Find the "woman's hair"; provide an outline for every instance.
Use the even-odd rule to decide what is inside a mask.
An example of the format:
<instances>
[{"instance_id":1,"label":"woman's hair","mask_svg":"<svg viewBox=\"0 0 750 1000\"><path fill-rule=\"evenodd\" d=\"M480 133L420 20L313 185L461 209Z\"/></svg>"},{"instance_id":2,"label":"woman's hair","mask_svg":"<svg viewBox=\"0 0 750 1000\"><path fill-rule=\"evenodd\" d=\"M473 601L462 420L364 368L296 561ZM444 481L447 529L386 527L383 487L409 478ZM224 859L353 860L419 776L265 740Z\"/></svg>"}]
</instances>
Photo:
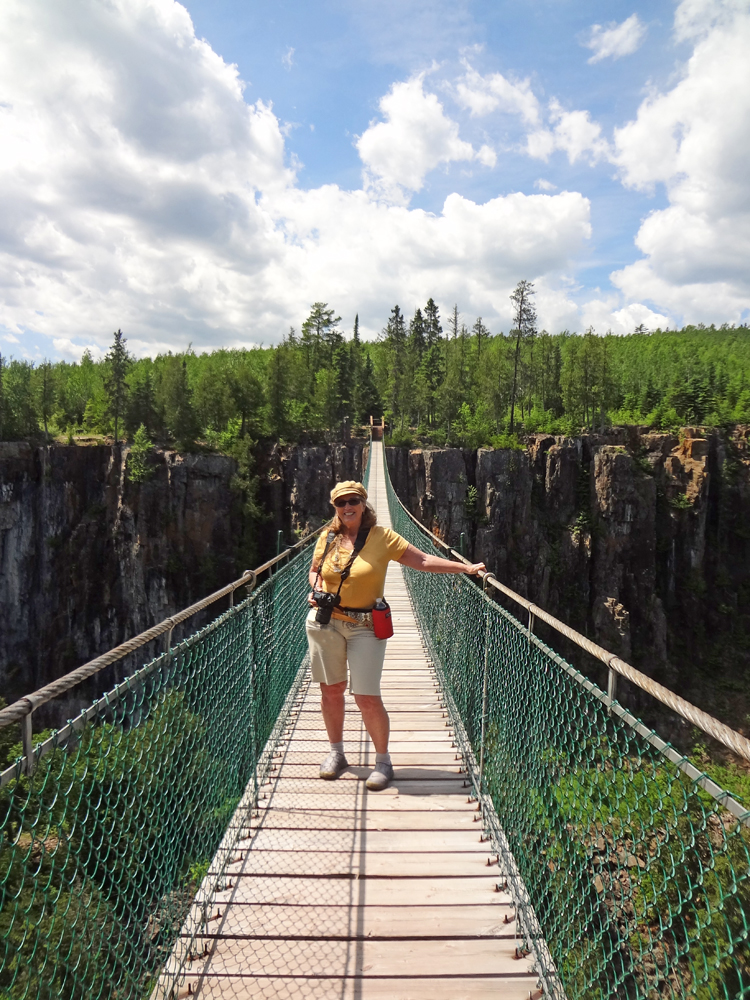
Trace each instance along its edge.
<instances>
[{"instance_id":1,"label":"woman's hair","mask_svg":"<svg viewBox=\"0 0 750 1000\"><path fill-rule=\"evenodd\" d=\"M377 516L375 511L368 501L365 501L364 510L361 523L361 528L368 529L374 527L377 522ZM335 534L340 534L344 528L337 512L336 511L332 522L331 529Z\"/></svg>"}]
</instances>

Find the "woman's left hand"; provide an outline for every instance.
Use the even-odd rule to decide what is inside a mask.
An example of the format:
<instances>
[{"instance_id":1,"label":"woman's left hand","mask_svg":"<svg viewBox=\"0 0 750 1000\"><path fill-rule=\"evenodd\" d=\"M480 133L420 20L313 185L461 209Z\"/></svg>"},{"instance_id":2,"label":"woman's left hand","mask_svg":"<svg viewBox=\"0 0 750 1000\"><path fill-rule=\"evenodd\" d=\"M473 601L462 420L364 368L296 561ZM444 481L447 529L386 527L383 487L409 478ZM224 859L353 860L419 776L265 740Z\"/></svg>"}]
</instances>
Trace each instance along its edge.
<instances>
[{"instance_id":1,"label":"woman's left hand","mask_svg":"<svg viewBox=\"0 0 750 1000\"><path fill-rule=\"evenodd\" d=\"M481 562L480 563L468 565L465 568L465 573L473 575L486 572L486 567L485 563Z\"/></svg>"}]
</instances>

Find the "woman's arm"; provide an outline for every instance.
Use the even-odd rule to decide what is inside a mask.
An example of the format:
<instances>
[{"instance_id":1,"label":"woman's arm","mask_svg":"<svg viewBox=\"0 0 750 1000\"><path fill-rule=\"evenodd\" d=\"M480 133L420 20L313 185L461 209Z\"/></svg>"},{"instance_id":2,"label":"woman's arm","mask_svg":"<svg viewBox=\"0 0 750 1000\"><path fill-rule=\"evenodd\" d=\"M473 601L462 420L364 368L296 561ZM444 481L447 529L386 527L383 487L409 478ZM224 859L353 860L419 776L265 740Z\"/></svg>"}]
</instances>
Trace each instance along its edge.
<instances>
[{"instance_id":1,"label":"woman's arm","mask_svg":"<svg viewBox=\"0 0 750 1000\"><path fill-rule=\"evenodd\" d=\"M398 560L401 564L418 570L435 573L460 573L475 574L486 571L485 563L467 564L430 555L409 544L402 557Z\"/></svg>"}]
</instances>

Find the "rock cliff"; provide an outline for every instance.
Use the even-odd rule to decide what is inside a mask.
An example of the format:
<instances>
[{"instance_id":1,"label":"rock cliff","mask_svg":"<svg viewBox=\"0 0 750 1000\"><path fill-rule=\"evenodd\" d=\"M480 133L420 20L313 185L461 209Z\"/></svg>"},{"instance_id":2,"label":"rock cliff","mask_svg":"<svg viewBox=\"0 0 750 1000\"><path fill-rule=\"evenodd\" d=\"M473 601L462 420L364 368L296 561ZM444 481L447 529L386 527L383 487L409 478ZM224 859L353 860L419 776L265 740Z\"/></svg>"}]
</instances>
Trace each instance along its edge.
<instances>
[{"instance_id":1,"label":"rock cliff","mask_svg":"<svg viewBox=\"0 0 750 1000\"><path fill-rule=\"evenodd\" d=\"M226 455L156 451L151 478L140 484L131 483L126 473L127 448L98 445L34 447L24 443L0 443L0 693L10 702L118 644L241 575L251 554L259 561L275 554L278 529L288 541L320 525L329 516L328 493L336 479L361 477L362 443L342 445L258 449L255 459L261 517L249 515L236 488L237 463ZM60 722L93 698L94 689L79 692L68 702L59 699L43 721ZM128 667L126 662L106 676L107 683L117 680Z\"/></svg>"},{"instance_id":2,"label":"rock cliff","mask_svg":"<svg viewBox=\"0 0 750 1000\"><path fill-rule=\"evenodd\" d=\"M414 515L435 533L457 547L464 531L470 557L483 561L507 585L672 688L747 731L750 702L750 454L747 428L739 428L730 436L686 427L679 435L638 433L635 428L574 438L532 435L522 450L388 450L388 465L397 491ZM544 637L581 667L581 656L549 633ZM629 694L639 708L649 707L633 691Z\"/></svg>"}]
</instances>

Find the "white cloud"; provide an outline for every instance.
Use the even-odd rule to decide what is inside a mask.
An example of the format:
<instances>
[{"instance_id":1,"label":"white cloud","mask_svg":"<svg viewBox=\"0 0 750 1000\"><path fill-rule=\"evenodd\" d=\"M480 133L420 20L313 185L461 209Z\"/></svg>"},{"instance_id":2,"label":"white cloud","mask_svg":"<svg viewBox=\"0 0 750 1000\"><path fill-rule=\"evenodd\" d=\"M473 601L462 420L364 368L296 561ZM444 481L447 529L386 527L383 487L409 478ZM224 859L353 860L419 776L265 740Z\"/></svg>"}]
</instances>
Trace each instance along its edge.
<instances>
[{"instance_id":1,"label":"white cloud","mask_svg":"<svg viewBox=\"0 0 750 1000\"><path fill-rule=\"evenodd\" d=\"M625 185L647 191L662 183L666 188L669 205L644 219L635 241L645 258L613 274L613 280L627 297L638 295L691 320L738 321L750 308L750 190L750 105L750 15L721 3L690 2L681 4L676 13L676 30L685 34L690 27L698 41L680 79L670 90L649 96L641 105L635 119L615 132L616 161Z\"/></svg>"},{"instance_id":2,"label":"white cloud","mask_svg":"<svg viewBox=\"0 0 750 1000\"><path fill-rule=\"evenodd\" d=\"M674 27L677 40L682 41L695 39L706 34L715 27L731 25L737 16L748 12L748 5L747 0L681 0L676 9Z\"/></svg>"},{"instance_id":3,"label":"white cloud","mask_svg":"<svg viewBox=\"0 0 750 1000\"><path fill-rule=\"evenodd\" d=\"M639 301L621 307L621 296L615 293L599 298L592 298L581 307L582 329L593 328L600 336L610 331L619 335L631 333L641 324L650 330L669 328L672 322L668 315L654 310Z\"/></svg>"},{"instance_id":4,"label":"white cloud","mask_svg":"<svg viewBox=\"0 0 750 1000\"><path fill-rule=\"evenodd\" d=\"M441 164L474 159L476 154L471 144L460 139L458 125L446 115L436 95L423 90L424 74L419 74L404 82L395 83L378 105L386 121L372 123L357 141L356 146L365 167L365 183L374 192L390 201L404 204L408 202L410 193L421 189L426 174Z\"/></svg>"},{"instance_id":5,"label":"white cloud","mask_svg":"<svg viewBox=\"0 0 750 1000\"><path fill-rule=\"evenodd\" d=\"M549 192L553 191L557 189L558 186L546 179L540 178L534 182L534 186L538 189L544 191Z\"/></svg>"},{"instance_id":6,"label":"white cloud","mask_svg":"<svg viewBox=\"0 0 750 1000\"><path fill-rule=\"evenodd\" d=\"M466 62L466 71L463 77L457 81L455 88L456 98L460 106L469 110L472 116L482 116L496 110L519 115L529 125L536 125L539 121L539 102L533 93L528 79L515 83L498 73L482 76Z\"/></svg>"},{"instance_id":7,"label":"white cloud","mask_svg":"<svg viewBox=\"0 0 750 1000\"><path fill-rule=\"evenodd\" d=\"M554 150L560 150L566 153L571 164L586 156L592 164L610 157L610 148L608 142L602 137L600 124L591 120L589 112L584 110L564 111L558 101L554 99L550 103L549 118L553 128L541 128L529 133L526 142L526 150L530 156L547 161Z\"/></svg>"},{"instance_id":8,"label":"white cloud","mask_svg":"<svg viewBox=\"0 0 750 1000\"><path fill-rule=\"evenodd\" d=\"M458 300L466 314L482 314L491 326L507 321L510 292L520 276L535 278L552 320L571 306L555 289L590 234L589 201L580 194L535 195L511 194L480 205L453 193L439 215L381 202L363 190L346 192L333 185L302 191L287 163L281 126L269 105L246 103L238 73L195 36L187 11L171 0L86 0L62 6L53 0L6 0L0 11L0 323L8 336L24 339L26 331L51 338L61 356L75 357L85 346L106 348L114 329L122 327L132 350L142 354L193 345L198 350L223 345L277 341L292 323L298 327L314 300L329 300L350 323L358 310L364 332L376 333L393 301L408 310L431 295L448 305ZM477 151L460 139L457 127L418 79L396 85L383 101L385 137L407 144L389 152L376 125L362 136L363 160L375 178L417 190L429 169L454 160L492 164L495 153L486 145Z\"/></svg>"},{"instance_id":9,"label":"white cloud","mask_svg":"<svg viewBox=\"0 0 750 1000\"><path fill-rule=\"evenodd\" d=\"M294 62L294 58L295 48L290 46L282 57L281 61L283 65L287 70L291 70Z\"/></svg>"},{"instance_id":10,"label":"white cloud","mask_svg":"<svg viewBox=\"0 0 750 1000\"><path fill-rule=\"evenodd\" d=\"M620 24L611 23L605 27L596 23L591 27L589 38L581 43L595 53L587 60L592 64L607 58L617 59L633 53L639 48L647 33L647 29L635 13Z\"/></svg>"}]
</instances>

